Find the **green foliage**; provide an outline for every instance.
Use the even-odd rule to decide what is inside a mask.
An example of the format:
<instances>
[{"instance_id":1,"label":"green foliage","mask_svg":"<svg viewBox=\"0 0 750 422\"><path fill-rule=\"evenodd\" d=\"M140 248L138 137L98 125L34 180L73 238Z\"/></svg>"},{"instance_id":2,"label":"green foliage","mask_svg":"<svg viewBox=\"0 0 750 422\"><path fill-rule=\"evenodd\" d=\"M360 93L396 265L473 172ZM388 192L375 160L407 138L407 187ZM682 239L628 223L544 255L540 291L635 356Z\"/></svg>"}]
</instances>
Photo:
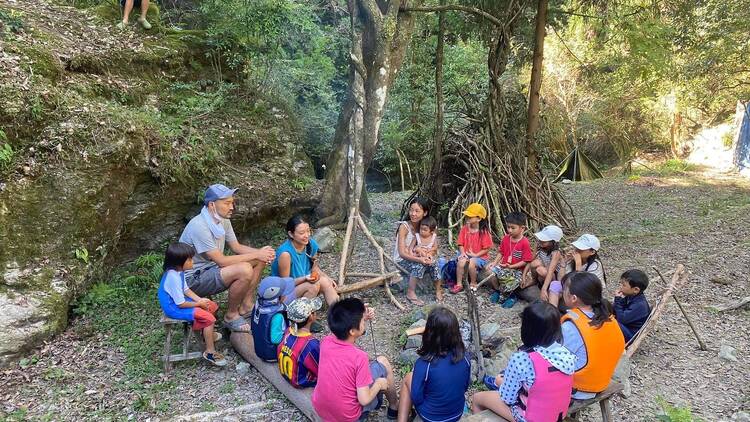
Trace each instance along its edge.
<instances>
[{"instance_id":1,"label":"green foliage","mask_svg":"<svg viewBox=\"0 0 750 422\"><path fill-rule=\"evenodd\" d=\"M674 406L668 403L661 397L657 397L656 401L662 409L663 413L655 416L657 421L666 422L701 422L701 419L692 415L690 408Z\"/></svg>"},{"instance_id":2,"label":"green foliage","mask_svg":"<svg viewBox=\"0 0 750 422\"><path fill-rule=\"evenodd\" d=\"M298 190L304 190L311 185L314 181L312 178L308 177L302 177L291 180L291 186Z\"/></svg>"},{"instance_id":3,"label":"green foliage","mask_svg":"<svg viewBox=\"0 0 750 422\"><path fill-rule=\"evenodd\" d=\"M200 9L207 27L208 43L211 48L210 57L218 74L223 74L223 62L242 79L244 85L255 92L273 92L274 96L287 103L306 125L304 129L309 155L316 157L322 156L329 148L345 83L346 62L342 59L347 49L347 37L340 37L337 27L340 18L327 16L325 11L316 7L313 3L288 0L209 0L201 3Z\"/></svg>"},{"instance_id":4,"label":"green foliage","mask_svg":"<svg viewBox=\"0 0 750 422\"><path fill-rule=\"evenodd\" d=\"M126 374L132 377L150 377L160 372L160 362L157 355L162 349L165 334L158 323L161 310L155 297L161 273L162 259L158 253L150 253L142 256L116 273L111 281L95 283L86 294L77 300L73 308L74 314L85 317L97 332L107 333L107 342L122 350L126 357L125 368Z\"/></svg>"},{"instance_id":5,"label":"green foliage","mask_svg":"<svg viewBox=\"0 0 750 422\"><path fill-rule=\"evenodd\" d=\"M22 18L24 13L13 10L0 9L0 39L9 38L14 34L18 34L24 30L24 24Z\"/></svg>"},{"instance_id":6,"label":"green foliage","mask_svg":"<svg viewBox=\"0 0 750 422\"><path fill-rule=\"evenodd\" d=\"M0 169L6 170L9 167L13 161L14 155L14 151L8 142L4 131L0 130L0 141L2 144L0 147Z\"/></svg>"},{"instance_id":7,"label":"green foliage","mask_svg":"<svg viewBox=\"0 0 750 422\"><path fill-rule=\"evenodd\" d=\"M74 252L76 258L85 263L85 264L89 264L89 253L86 247L79 247L81 248L76 248Z\"/></svg>"}]
</instances>

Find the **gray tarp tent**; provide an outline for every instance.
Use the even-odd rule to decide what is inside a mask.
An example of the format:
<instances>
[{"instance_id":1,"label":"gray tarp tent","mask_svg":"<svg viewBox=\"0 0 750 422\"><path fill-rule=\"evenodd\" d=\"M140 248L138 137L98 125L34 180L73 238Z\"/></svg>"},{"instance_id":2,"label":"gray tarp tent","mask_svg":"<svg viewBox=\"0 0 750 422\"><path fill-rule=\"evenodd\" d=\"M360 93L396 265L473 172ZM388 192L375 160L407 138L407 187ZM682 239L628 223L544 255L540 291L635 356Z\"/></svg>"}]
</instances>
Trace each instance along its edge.
<instances>
[{"instance_id":1,"label":"gray tarp tent","mask_svg":"<svg viewBox=\"0 0 750 422\"><path fill-rule=\"evenodd\" d=\"M733 161L734 163L740 171L746 169L750 168L750 108L747 103L738 102L736 115L737 117L736 121L738 129L736 137L734 141L734 154Z\"/></svg>"}]
</instances>

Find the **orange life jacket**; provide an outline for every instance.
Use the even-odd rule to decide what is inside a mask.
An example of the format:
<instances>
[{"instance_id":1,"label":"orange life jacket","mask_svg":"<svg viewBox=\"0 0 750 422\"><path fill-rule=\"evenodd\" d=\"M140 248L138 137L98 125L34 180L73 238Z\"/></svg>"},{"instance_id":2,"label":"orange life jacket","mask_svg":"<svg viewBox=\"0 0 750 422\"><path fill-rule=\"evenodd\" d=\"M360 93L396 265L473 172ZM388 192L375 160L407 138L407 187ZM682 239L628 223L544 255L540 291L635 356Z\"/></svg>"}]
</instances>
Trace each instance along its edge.
<instances>
[{"instance_id":1,"label":"orange life jacket","mask_svg":"<svg viewBox=\"0 0 750 422\"><path fill-rule=\"evenodd\" d=\"M573 389L581 391L595 393L603 392L608 386L625 346L624 337L618 324L613 315L598 328L590 325L591 318L579 309L575 308L569 310L567 314L562 316L561 322L570 321L575 325L582 337L586 351L587 361L585 365L574 373L573 380Z\"/></svg>"}]
</instances>

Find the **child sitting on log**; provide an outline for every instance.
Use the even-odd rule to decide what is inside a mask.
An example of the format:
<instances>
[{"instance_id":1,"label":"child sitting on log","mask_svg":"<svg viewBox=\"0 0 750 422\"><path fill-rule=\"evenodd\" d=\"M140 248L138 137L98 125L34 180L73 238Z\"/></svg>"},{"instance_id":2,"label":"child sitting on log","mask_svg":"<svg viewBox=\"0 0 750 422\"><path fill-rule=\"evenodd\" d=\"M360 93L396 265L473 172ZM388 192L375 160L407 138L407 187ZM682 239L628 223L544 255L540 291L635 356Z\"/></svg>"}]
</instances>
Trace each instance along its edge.
<instances>
[{"instance_id":1,"label":"child sitting on log","mask_svg":"<svg viewBox=\"0 0 750 422\"><path fill-rule=\"evenodd\" d=\"M562 281L564 287L563 298L566 306L570 308L562 318L563 345L576 355L576 371L573 378L574 399L588 399L603 391L609 386L611 379L625 346L623 334L613 315L613 308L609 301L602 297L602 282L591 272L573 272L566 275Z\"/></svg>"},{"instance_id":2,"label":"child sitting on log","mask_svg":"<svg viewBox=\"0 0 750 422\"><path fill-rule=\"evenodd\" d=\"M472 399L472 411L476 413L488 409L510 421L522 422L529 421L562 421L566 416L570 401L576 359L575 355L560 344L561 332L559 312L551 304L537 300L525 308L521 315L521 337L523 344L511 357L505 370L495 377L486 375L484 383L491 391L477 392Z\"/></svg>"},{"instance_id":3,"label":"child sitting on log","mask_svg":"<svg viewBox=\"0 0 750 422\"><path fill-rule=\"evenodd\" d=\"M463 415L465 399L464 395L470 384L471 365L466 356L457 318L453 312L447 308L438 306L429 313L422 337L422 346L416 351L420 356L414 365L413 371L408 373L404 378L400 392L398 422L406 422L413 404L417 413L423 421L440 421L451 422L458 421Z\"/></svg>"},{"instance_id":4,"label":"child sitting on log","mask_svg":"<svg viewBox=\"0 0 750 422\"><path fill-rule=\"evenodd\" d=\"M505 218L507 233L503 238L499 246L497 258L489 265L495 276L490 282L494 290L489 300L493 303L498 303L504 296L503 308L510 308L515 304L516 299L513 293L520 286L523 272L527 264L533 260L533 256L529 241L524 235L526 229L527 219L526 214L519 212L511 212Z\"/></svg>"},{"instance_id":5,"label":"child sitting on log","mask_svg":"<svg viewBox=\"0 0 750 422\"><path fill-rule=\"evenodd\" d=\"M429 272L432 278L436 292L436 299L439 303L443 300L441 276L437 261L437 256L439 244L436 231L437 227L437 220L431 216L427 216L420 221L419 227L419 231L411 242L410 247L415 256L422 258L426 258L425 263L413 262L410 266L410 277L406 297L409 302L418 306L423 306L424 302L418 298L415 291L417 282L424 277L425 272Z\"/></svg>"},{"instance_id":6,"label":"child sitting on log","mask_svg":"<svg viewBox=\"0 0 750 422\"><path fill-rule=\"evenodd\" d=\"M317 311L322 307L322 298L319 296L312 299L302 297L291 302L287 308L287 316L291 325L286 331L282 340L277 349L280 373L294 388L306 388L314 386L317 381L320 352L320 341L311 335L311 326L317 319Z\"/></svg>"},{"instance_id":7,"label":"child sitting on log","mask_svg":"<svg viewBox=\"0 0 750 422\"><path fill-rule=\"evenodd\" d=\"M295 299L295 286L294 279L287 277L286 278L270 276L263 279L258 287L257 300L252 312L251 331L253 338L255 352L258 357L269 362L277 362L277 346L282 340L287 326L286 317L286 305Z\"/></svg>"},{"instance_id":8,"label":"child sitting on log","mask_svg":"<svg viewBox=\"0 0 750 422\"><path fill-rule=\"evenodd\" d=\"M636 269L632 269L624 272L621 276L620 287L615 294L614 301L614 310L617 321L623 333L626 343L630 341L641 328L647 319L651 311L647 300L643 292L648 287L649 281L647 276L643 271Z\"/></svg>"},{"instance_id":9,"label":"child sitting on log","mask_svg":"<svg viewBox=\"0 0 750 422\"><path fill-rule=\"evenodd\" d=\"M524 269L524 274L521 284L521 289L525 290L532 289L539 289L539 298L550 303L554 306L558 306L560 297L562 293L562 286L558 278L561 274L563 263L562 256L559 250L559 244L563 236L563 232L561 228L555 225L550 225L545 227L540 231L534 234L538 241L537 253L535 259L528 265ZM528 294L525 296L534 296L534 294Z\"/></svg>"},{"instance_id":10,"label":"child sitting on log","mask_svg":"<svg viewBox=\"0 0 750 422\"><path fill-rule=\"evenodd\" d=\"M321 342L318 380L312 395L312 405L319 416L326 421L337 421L346 422L366 419L370 411L376 410L381 406L383 391L388 399L387 419L397 419L398 397L396 392L392 367L386 357L378 356L376 361L369 362L367 353L355 346L357 339L366 333L365 323L374 317L374 310L366 306L359 298L345 298L331 305L328 311L327 321L332 334L325 337Z\"/></svg>"},{"instance_id":11,"label":"child sitting on log","mask_svg":"<svg viewBox=\"0 0 750 422\"><path fill-rule=\"evenodd\" d=\"M471 203L464 212L466 220L459 233L457 241L458 249L456 276L456 285L451 289L451 293L455 294L460 292L463 288L462 284L465 267L468 263L468 274L471 288L476 288L477 284L477 274L486 264L489 257L488 253L493 246L493 242L491 236L487 219L487 212L484 206L478 203Z\"/></svg>"},{"instance_id":12,"label":"child sitting on log","mask_svg":"<svg viewBox=\"0 0 750 422\"><path fill-rule=\"evenodd\" d=\"M192 258L196 252L192 246L181 242L176 242L169 245L166 251L163 267L163 272L158 290L158 300L165 315L170 318L192 322L192 329L196 331L202 331L206 348L202 357L216 366L225 366L227 362L221 353L215 351L215 342L221 339L221 334L214 332L215 314L219 306L214 302L206 298L202 298L189 289L185 281L184 271L193 268Z\"/></svg>"}]
</instances>

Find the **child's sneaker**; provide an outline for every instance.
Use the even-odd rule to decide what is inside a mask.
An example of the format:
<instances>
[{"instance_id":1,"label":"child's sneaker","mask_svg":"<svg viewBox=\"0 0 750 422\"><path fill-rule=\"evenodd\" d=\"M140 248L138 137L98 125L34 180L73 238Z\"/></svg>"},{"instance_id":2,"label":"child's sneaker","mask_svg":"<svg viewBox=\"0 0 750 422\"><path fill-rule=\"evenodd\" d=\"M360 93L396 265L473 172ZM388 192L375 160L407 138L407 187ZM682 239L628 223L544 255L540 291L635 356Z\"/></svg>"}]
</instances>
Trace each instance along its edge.
<instances>
[{"instance_id":1,"label":"child's sneaker","mask_svg":"<svg viewBox=\"0 0 750 422\"><path fill-rule=\"evenodd\" d=\"M494 304L496 304L500 302L501 296L500 292L498 291L494 291L490 296L490 302Z\"/></svg>"},{"instance_id":2,"label":"child's sneaker","mask_svg":"<svg viewBox=\"0 0 750 422\"><path fill-rule=\"evenodd\" d=\"M127 23L121 21L121 22L116 25L117 29L121 30L125 30L127 26Z\"/></svg>"},{"instance_id":3,"label":"child's sneaker","mask_svg":"<svg viewBox=\"0 0 750 422\"><path fill-rule=\"evenodd\" d=\"M508 309L513 307L517 301L517 298L514 296L510 296L505 300L501 306L503 308Z\"/></svg>"},{"instance_id":4,"label":"child's sneaker","mask_svg":"<svg viewBox=\"0 0 750 422\"><path fill-rule=\"evenodd\" d=\"M144 28L142 29L148 30L152 28L152 25L144 18L138 18L138 23Z\"/></svg>"},{"instance_id":5,"label":"child's sneaker","mask_svg":"<svg viewBox=\"0 0 750 422\"><path fill-rule=\"evenodd\" d=\"M221 353L217 352L210 353L206 352L203 353L203 358L217 366L221 367L226 366L227 363L224 357Z\"/></svg>"}]
</instances>

